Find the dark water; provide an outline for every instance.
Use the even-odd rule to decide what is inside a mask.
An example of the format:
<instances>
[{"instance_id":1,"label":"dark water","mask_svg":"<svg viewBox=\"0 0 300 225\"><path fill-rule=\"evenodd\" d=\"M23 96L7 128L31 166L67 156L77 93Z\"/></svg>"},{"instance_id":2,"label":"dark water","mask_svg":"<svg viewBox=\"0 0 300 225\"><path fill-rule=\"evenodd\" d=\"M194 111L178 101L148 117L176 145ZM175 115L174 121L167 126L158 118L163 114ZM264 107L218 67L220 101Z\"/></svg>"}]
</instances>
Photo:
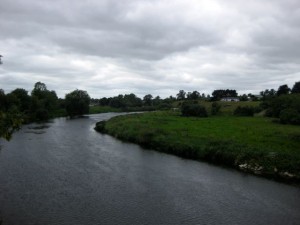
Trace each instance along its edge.
<instances>
[{"instance_id":1,"label":"dark water","mask_svg":"<svg viewBox=\"0 0 300 225\"><path fill-rule=\"evenodd\" d=\"M75 120L57 119L46 127L38 127L34 130L34 125L27 126L15 135L11 142L2 142L2 149L0 153L0 208L3 224L22 225L30 224L41 225L58 225L123 224L134 225L151 224L155 225L164 224L174 225L178 224L189 225L199 224L276 225L300 224L300 188L294 187L230 170L213 166L208 164L182 159L177 157L143 149L135 145L121 142L109 136L96 133L93 128L96 121L108 118L116 114L103 114Z\"/></svg>"}]
</instances>

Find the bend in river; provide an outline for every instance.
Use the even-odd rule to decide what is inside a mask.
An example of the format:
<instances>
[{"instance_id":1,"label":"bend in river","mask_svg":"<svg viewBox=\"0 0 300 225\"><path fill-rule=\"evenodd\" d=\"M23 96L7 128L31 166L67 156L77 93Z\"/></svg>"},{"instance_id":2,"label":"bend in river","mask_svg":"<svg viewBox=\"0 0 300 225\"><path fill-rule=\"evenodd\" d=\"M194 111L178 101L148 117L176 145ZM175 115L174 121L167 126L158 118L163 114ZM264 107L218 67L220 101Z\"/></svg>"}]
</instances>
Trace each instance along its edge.
<instances>
[{"instance_id":1,"label":"bend in river","mask_svg":"<svg viewBox=\"0 0 300 225\"><path fill-rule=\"evenodd\" d=\"M31 124L26 126L14 136L11 142L3 142L0 154L0 216L3 220L3 225L35 224L46 225L105 224L109 225L120 224L132 225L137 224L173 224L193 225L198 224L249 224L264 225L299 224L300 218L300 192L299 188L241 173L234 170L221 168L205 163L183 159L171 155L143 149L137 145L124 143L109 136L96 133L93 128L96 122L120 114L112 113L95 115L75 120L68 120L64 118L57 119L45 126Z\"/></svg>"}]
</instances>

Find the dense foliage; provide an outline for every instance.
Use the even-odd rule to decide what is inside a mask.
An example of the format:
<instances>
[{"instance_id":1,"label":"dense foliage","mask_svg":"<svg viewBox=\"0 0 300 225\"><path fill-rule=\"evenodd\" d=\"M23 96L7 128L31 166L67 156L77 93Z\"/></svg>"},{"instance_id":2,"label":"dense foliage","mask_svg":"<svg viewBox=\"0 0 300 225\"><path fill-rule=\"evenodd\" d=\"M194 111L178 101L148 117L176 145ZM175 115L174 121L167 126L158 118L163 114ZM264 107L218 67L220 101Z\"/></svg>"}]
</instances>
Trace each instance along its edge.
<instances>
[{"instance_id":1,"label":"dense foliage","mask_svg":"<svg viewBox=\"0 0 300 225\"><path fill-rule=\"evenodd\" d=\"M300 81L298 82L296 82L293 87L291 91L292 94L300 93Z\"/></svg>"},{"instance_id":2,"label":"dense foliage","mask_svg":"<svg viewBox=\"0 0 300 225\"><path fill-rule=\"evenodd\" d=\"M299 124L298 120L299 108L300 82L296 82L291 89L285 84L280 86L277 90L273 89L268 89L260 92L260 95L246 94L238 96L241 102L235 104L223 102L215 102L224 97L238 97L237 90L223 89L214 90L211 96L197 91L187 92L181 89L175 97L171 96L164 99L147 93L142 99L132 93L123 95L122 94L112 97L105 97L98 99L90 99L86 91L76 90L66 95L66 99L59 99L54 90L48 90L47 85L41 82L35 83L32 91L28 93L26 89L18 88L6 94L0 88L0 111L1 119L0 123L1 137L9 137L14 130L18 128L21 123L27 123L35 121L43 121L53 117L70 115L71 117L88 113L90 108L92 113L130 111L149 111L171 109L176 110L181 107L183 116L207 116L209 111L211 115L232 115L235 108L235 115L252 115L252 108L240 108L236 109L238 106L256 106L255 101L261 101L261 106L265 111L267 116L275 117L282 123Z\"/></svg>"},{"instance_id":3,"label":"dense foliage","mask_svg":"<svg viewBox=\"0 0 300 225\"><path fill-rule=\"evenodd\" d=\"M0 137L7 139L10 139L12 134L15 130L19 129L22 123L29 123L29 122L46 120L57 115L57 111L61 105L57 103L59 102L55 91L49 91L44 83L37 82L34 86L30 96L25 89L19 88L16 89L7 94L5 94L3 90L0 90Z\"/></svg>"},{"instance_id":4,"label":"dense foliage","mask_svg":"<svg viewBox=\"0 0 300 225\"><path fill-rule=\"evenodd\" d=\"M184 103L181 108L181 110L182 116L186 116L201 117L207 117L208 115L205 107L201 105L197 104L188 103Z\"/></svg>"},{"instance_id":5,"label":"dense foliage","mask_svg":"<svg viewBox=\"0 0 300 225\"><path fill-rule=\"evenodd\" d=\"M80 90L77 89L65 95L65 103L66 109L68 116L72 117L87 114L89 113L89 111L90 97L86 91Z\"/></svg>"},{"instance_id":6,"label":"dense foliage","mask_svg":"<svg viewBox=\"0 0 300 225\"><path fill-rule=\"evenodd\" d=\"M237 94L236 90L232 90L226 89L227 90L220 89L218 90L214 90L212 94L212 99L213 101L217 101L224 97L237 97L238 94Z\"/></svg>"},{"instance_id":7,"label":"dense foliage","mask_svg":"<svg viewBox=\"0 0 300 225\"><path fill-rule=\"evenodd\" d=\"M221 105L216 102L213 102L211 105L211 113L212 115L216 115L220 112L221 106Z\"/></svg>"},{"instance_id":8,"label":"dense foliage","mask_svg":"<svg viewBox=\"0 0 300 225\"><path fill-rule=\"evenodd\" d=\"M0 138L3 138L9 141L12 136L13 132L19 129L23 121L22 116L17 112L10 112L12 111L5 113L0 111Z\"/></svg>"},{"instance_id":9,"label":"dense foliage","mask_svg":"<svg viewBox=\"0 0 300 225\"><path fill-rule=\"evenodd\" d=\"M241 107L243 106L239 106L235 109L234 114L234 115L239 116L253 116L255 112L255 108L253 107L247 106Z\"/></svg>"}]
</instances>

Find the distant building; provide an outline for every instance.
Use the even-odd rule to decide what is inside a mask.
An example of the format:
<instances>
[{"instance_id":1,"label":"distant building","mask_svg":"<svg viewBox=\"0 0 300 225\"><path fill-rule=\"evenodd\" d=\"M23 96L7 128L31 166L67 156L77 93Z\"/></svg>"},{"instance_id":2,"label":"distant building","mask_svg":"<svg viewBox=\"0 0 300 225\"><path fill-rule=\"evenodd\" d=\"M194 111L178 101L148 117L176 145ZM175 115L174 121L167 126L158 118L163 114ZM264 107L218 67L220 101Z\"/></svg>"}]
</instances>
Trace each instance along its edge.
<instances>
[{"instance_id":1,"label":"distant building","mask_svg":"<svg viewBox=\"0 0 300 225\"><path fill-rule=\"evenodd\" d=\"M220 101L231 102L237 102L241 100L237 97L224 97L220 99L222 100Z\"/></svg>"}]
</instances>

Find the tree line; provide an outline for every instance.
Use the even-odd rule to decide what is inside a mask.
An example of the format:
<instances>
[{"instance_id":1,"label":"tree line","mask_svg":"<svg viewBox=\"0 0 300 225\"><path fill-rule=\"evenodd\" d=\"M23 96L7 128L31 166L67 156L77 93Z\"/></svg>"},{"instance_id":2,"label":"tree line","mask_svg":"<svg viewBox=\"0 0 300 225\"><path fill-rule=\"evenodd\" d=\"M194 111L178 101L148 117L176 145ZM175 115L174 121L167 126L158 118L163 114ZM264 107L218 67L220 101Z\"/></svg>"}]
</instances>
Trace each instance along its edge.
<instances>
[{"instance_id":1,"label":"tree line","mask_svg":"<svg viewBox=\"0 0 300 225\"><path fill-rule=\"evenodd\" d=\"M48 90L47 85L41 82L36 82L30 94L24 88L18 88L7 94L0 88L0 137L7 139L10 139L12 133L20 127L24 123L44 121L54 117L63 116L68 116L72 117L85 114L89 112L90 97L86 91L79 90L75 90L65 95L65 99L58 98L56 92L53 90Z\"/></svg>"},{"instance_id":2,"label":"tree line","mask_svg":"<svg viewBox=\"0 0 300 225\"><path fill-rule=\"evenodd\" d=\"M243 106L239 106L234 110L233 114L237 116L252 116L256 113L260 112L268 117L278 118L279 122L285 124L291 124L300 125L300 82L296 82L291 89L286 84L279 86L278 90L272 89L268 89L260 92L261 96L261 102L259 107ZM182 103L181 111L183 116L190 116L207 117L208 115L205 108L197 102L186 101ZM216 102L224 97L237 97L237 92L234 90L228 90L216 90L212 93L212 97L209 99L213 102L211 106L211 115L216 115L219 111L222 106Z\"/></svg>"},{"instance_id":3,"label":"tree line","mask_svg":"<svg viewBox=\"0 0 300 225\"><path fill-rule=\"evenodd\" d=\"M174 107L174 102L178 101L197 102L197 100L210 101L218 101L225 97L237 97L242 101L249 100L260 100L252 94L238 96L237 90L223 89L219 89L212 92L211 96L197 91L187 92L180 90L176 95L176 97L170 96L164 99L159 96L154 97L150 94L146 94L143 98L139 98L133 93L111 97L105 97L98 99L91 99L88 93L85 91L77 89L65 95L64 99L58 97L54 90L48 90L47 85L41 82L36 82L30 94L24 88L18 88L7 94L0 88L0 136L9 139L14 131L19 128L22 123L30 123L30 122L47 120L50 118L61 116L68 116L73 117L89 113L89 105L108 106L115 108L119 108L125 111L129 110L134 111L169 109ZM289 88L288 85L281 85L277 90L273 89L267 89L260 92L262 99L262 108L266 110L266 115L274 117L282 118L282 122L289 123L300 123L299 112L300 114L300 102L299 98L300 88L300 82L296 82L292 88ZM188 110L193 111L192 115L199 113L203 115L207 115L203 110L194 106L190 106L186 103L181 105L185 107L184 114L188 114ZM212 106L212 114L216 114L220 107L217 103ZM240 112L245 112L245 109L240 109Z\"/></svg>"}]
</instances>

